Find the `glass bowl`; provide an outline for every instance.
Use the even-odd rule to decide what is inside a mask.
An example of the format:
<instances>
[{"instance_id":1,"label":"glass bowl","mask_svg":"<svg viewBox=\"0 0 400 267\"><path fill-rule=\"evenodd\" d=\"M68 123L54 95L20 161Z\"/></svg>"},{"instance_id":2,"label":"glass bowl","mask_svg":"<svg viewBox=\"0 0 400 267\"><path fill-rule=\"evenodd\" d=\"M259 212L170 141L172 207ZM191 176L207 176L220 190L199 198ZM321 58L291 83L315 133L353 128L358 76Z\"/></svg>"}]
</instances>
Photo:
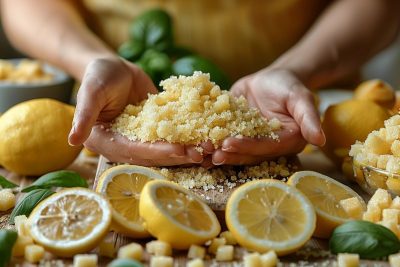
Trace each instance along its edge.
<instances>
[{"instance_id":1,"label":"glass bowl","mask_svg":"<svg viewBox=\"0 0 400 267\"><path fill-rule=\"evenodd\" d=\"M376 189L380 188L388 190L392 195L400 196L400 175L396 174L389 173L388 171L375 167L362 164L356 161L353 161L353 165L354 177L355 181L361 186L363 190L372 195Z\"/></svg>"}]
</instances>

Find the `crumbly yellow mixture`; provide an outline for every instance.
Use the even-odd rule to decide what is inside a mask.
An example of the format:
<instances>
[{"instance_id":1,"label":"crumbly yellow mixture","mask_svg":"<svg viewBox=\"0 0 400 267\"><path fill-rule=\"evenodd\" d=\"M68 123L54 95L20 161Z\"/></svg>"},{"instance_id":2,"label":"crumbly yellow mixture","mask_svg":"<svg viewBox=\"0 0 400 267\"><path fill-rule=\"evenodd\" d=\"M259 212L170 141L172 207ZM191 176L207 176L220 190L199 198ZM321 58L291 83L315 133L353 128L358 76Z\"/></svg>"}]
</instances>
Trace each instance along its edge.
<instances>
[{"instance_id":1,"label":"crumbly yellow mixture","mask_svg":"<svg viewBox=\"0 0 400 267\"><path fill-rule=\"evenodd\" d=\"M275 119L268 120L261 115L258 109L249 108L247 101L243 96L236 98L210 81L210 75L199 72L195 72L193 76L174 76L161 82L164 91L155 95L149 95L148 99L136 106L128 105L122 114L117 118L112 126L112 130L134 141L151 142L162 140L172 143L195 144L210 140L216 147L228 136L269 137L277 140L278 136L274 132L281 127L279 120Z\"/></svg>"},{"instance_id":2,"label":"crumbly yellow mixture","mask_svg":"<svg viewBox=\"0 0 400 267\"><path fill-rule=\"evenodd\" d=\"M226 187L230 189L255 179L267 178L276 179L285 179L293 173L298 167L289 163L288 163L286 158L282 157L275 161L265 161L258 165L252 166L231 166L225 165L210 169L206 169L201 167L182 167L154 168L161 172L166 177L171 180L188 189L198 188L205 191L210 190L219 190L221 193Z\"/></svg>"},{"instance_id":3,"label":"crumbly yellow mixture","mask_svg":"<svg viewBox=\"0 0 400 267\"><path fill-rule=\"evenodd\" d=\"M397 114L385 121L385 127L370 133L364 142L356 142L356 144L352 145L349 154L356 161L362 164L371 166L386 170L390 173L395 174L400 174L400 115Z\"/></svg>"},{"instance_id":4,"label":"crumbly yellow mixture","mask_svg":"<svg viewBox=\"0 0 400 267\"><path fill-rule=\"evenodd\" d=\"M52 80L54 75L45 71L42 64L35 60L29 60L25 59L20 61L17 65L15 65L9 61L5 60L0 60L0 81L3 82L20 83L39 82L48 81Z\"/></svg>"}]
</instances>

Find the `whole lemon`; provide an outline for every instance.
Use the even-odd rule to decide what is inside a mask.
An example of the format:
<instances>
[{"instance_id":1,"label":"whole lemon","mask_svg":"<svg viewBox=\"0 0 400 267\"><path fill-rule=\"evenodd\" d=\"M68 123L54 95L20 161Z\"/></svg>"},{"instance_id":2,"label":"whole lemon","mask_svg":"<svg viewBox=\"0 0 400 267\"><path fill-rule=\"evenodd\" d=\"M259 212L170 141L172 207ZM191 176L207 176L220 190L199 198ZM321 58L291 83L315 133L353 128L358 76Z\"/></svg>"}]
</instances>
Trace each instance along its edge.
<instances>
[{"instance_id":1,"label":"whole lemon","mask_svg":"<svg viewBox=\"0 0 400 267\"><path fill-rule=\"evenodd\" d=\"M322 127L326 136L326 145L320 149L339 167L342 165L343 160L348 154L351 145L357 141L364 141L369 133L374 130L384 127L384 121L390 117L390 114L388 110L373 102L360 100L349 100L330 106L326 111L322 123Z\"/></svg>"},{"instance_id":2,"label":"whole lemon","mask_svg":"<svg viewBox=\"0 0 400 267\"><path fill-rule=\"evenodd\" d=\"M10 171L23 175L41 175L48 172L64 168L74 161L82 147L71 147L67 140L73 117L74 107L51 99L35 99L29 101L23 102L11 108L0 117L0 164Z\"/></svg>"}]
</instances>

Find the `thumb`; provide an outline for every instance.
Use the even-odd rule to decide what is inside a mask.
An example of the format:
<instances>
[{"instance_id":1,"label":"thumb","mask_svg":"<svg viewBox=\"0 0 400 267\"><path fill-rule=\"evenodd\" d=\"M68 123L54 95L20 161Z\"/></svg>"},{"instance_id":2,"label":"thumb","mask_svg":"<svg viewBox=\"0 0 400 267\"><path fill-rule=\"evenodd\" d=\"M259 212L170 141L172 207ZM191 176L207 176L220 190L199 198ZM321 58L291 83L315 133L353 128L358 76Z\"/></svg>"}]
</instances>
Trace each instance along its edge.
<instances>
[{"instance_id":1,"label":"thumb","mask_svg":"<svg viewBox=\"0 0 400 267\"><path fill-rule=\"evenodd\" d=\"M96 122L102 109L104 101L99 95L100 90L103 85L102 83L96 82L90 79L86 79L88 80L84 80L78 92L77 103L71 130L68 139L69 145L77 146L83 144L89 136L91 132L92 128Z\"/></svg>"},{"instance_id":2,"label":"thumb","mask_svg":"<svg viewBox=\"0 0 400 267\"><path fill-rule=\"evenodd\" d=\"M312 93L306 88L301 84L296 85L296 89L290 93L287 102L287 107L289 112L299 126L301 130L302 135L306 141L314 145L322 146L326 143L326 138L321 126L321 123L318 112L315 106L314 97Z\"/></svg>"}]
</instances>

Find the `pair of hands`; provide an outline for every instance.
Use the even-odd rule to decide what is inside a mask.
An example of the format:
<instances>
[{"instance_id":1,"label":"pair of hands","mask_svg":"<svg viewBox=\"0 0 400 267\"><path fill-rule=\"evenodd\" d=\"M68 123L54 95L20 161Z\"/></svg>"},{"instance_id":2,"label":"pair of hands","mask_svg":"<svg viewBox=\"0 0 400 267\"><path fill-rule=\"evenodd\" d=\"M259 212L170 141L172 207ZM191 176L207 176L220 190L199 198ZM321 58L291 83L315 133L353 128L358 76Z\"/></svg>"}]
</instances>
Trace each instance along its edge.
<instances>
[{"instance_id":1,"label":"pair of hands","mask_svg":"<svg viewBox=\"0 0 400 267\"><path fill-rule=\"evenodd\" d=\"M122 112L126 105L137 103L146 98L148 93L157 93L157 90L147 75L140 69L133 64L117 58L105 58L92 61L86 68L81 87L78 93L76 110L69 139L70 145L78 145L83 144L91 150L101 154L113 162L123 162L146 166L165 166L195 164L200 164L205 167L216 165L228 164L232 165L253 164L283 155L294 154L300 152L307 142L317 145L324 145L325 137L321 129L319 117L314 105L314 100L312 95L291 72L283 70L270 70L266 69L245 77L236 82L231 89L231 93L237 96L244 95L251 106L259 109L264 117L270 118L277 117L282 123L282 129L278 134L280 138L279 142L266 138L257 139L247 138L240 139L231 137L224 140L221 147L216 150L210 142L202 143L204 155L195 150L194 146L190 146L160 142L151 143L133 142L122 136L115 134L107 129L112 120Z\"/></svg>"}]
</instances>

